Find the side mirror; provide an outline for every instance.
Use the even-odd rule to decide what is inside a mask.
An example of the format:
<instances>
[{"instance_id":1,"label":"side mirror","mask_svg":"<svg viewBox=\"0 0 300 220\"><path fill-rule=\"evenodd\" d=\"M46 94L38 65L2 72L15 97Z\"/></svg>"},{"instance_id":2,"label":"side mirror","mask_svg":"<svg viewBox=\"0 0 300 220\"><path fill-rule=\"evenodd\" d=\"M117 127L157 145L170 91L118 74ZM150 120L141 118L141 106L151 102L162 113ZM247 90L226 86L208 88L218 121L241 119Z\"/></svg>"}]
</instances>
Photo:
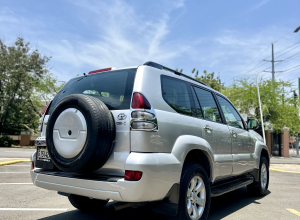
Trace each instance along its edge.
<instances>
[{"instance_id":1,"label":"side mirror","mask_svg":"<svg viewBox=\"0 0 300 220\"><path fill-rule=\"evenodd\" d=\"M248 129L250 129L255 130L259 128L259 123L257 119L250 119L248 122Z\"/></svg>"}]
</instances>

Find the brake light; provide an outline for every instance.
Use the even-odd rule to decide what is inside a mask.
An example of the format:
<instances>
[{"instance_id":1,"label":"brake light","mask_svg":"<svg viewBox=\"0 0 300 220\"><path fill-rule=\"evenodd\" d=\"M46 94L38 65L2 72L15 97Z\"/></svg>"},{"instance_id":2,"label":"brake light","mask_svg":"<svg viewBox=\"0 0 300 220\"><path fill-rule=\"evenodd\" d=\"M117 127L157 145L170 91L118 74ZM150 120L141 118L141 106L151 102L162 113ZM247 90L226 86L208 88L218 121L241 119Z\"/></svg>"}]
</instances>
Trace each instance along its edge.
<instances>
[{"instance_id":1,"label":"brake light","mask_svg":"<svg viewBox=\"0 0 300 220\"><path fill-rule=\"evenodd\" d=\"M35 162L31 161L31 169L34 169L34 163Z\"/></svg>"},{"instance_id":2,"label":"brake light","mask_svg":"<svg viewBox=\"0 0 300 220\"><path fill-rule=\"evenodd\" d=\"M42 112L42 115L44 115L50 103L48 103L45 107Z\"/></svg>"},{"instance_id":3,"label":"brake light","mask_svg":"<svg viewBox=\"0 0 300 220\"><path fill-rule=\"evenodd\" d=\"M92 71L91 71L87 74L91 74L103 72L112 70L111 66L110 68L106 68Z\"/></svg>"},{"instance_id":4,"label":"brake light","mask_svg":"<svg viewBox=\"0 0 300 220\"><path fill-rule=\"evenodd\" d=\"M125 170L125 180L130 181L136 181L140 180L142 176L142 172L138 171L131 171Z\"/></svg>"},{"instance_id":5,"label":"brake light","mask_svg":"<svg viewBox=\"0 0 300 220\"><path fill-rule=\"evenodd\" d=\"M139 93L135 93L133 94L132 103L132 108L135 109L151 109L151 106L147 99L141 94Z\"/></svg>"}]
</instances>

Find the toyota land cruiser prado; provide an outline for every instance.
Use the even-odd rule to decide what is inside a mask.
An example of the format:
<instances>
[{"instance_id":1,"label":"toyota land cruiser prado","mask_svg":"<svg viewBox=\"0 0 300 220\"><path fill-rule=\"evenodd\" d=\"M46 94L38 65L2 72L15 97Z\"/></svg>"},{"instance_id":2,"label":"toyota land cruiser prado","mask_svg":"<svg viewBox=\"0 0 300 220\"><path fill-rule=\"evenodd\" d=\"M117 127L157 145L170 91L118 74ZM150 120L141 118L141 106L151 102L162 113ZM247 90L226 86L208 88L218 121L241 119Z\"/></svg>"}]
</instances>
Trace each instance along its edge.
<instances>
[{"instance_id":1,"label":"toyota land cruiser prado","mask_svg":"<svg viewBox=\"0 0 300 220\"><path fill-rule=\"evenodd\" d=\"M136 206L151 203L153 211L170 216L175 219L207 219L209 211L211 198L232 191L246 185L250 193L263 196L267 192L269 180L269 152L261 136L247 126L234 106L225 96L209 87L205 84L183 74L153 62L148 62L140 66L132 68L94 70L90 74L71 79L58 93L43 114L40 138L36 139L37 151L32 156L31 178L35 186L56 191L68 197L73 206L81 210L97 210L106 205L109 200L119 201L126 206Z\"/></svg>"}]
</instances>

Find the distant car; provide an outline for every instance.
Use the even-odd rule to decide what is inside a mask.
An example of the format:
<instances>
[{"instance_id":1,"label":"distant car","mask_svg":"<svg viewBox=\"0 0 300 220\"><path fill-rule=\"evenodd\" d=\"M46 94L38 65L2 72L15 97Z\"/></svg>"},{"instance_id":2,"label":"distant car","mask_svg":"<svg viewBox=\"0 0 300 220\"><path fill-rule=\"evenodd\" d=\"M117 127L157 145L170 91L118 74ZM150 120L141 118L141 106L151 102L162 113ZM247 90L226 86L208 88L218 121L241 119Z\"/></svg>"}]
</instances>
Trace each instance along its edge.
<instances>
[{"instance_id":1,"label":"distant car","mask_svg":"<svg viewBox=\"0 0 300 220\"><path fill-rule=\"evenodd\" d=\"M207 219L209 211L211 198L231 191L246 186L250 193L262 196L267 194L269 179L269 167L270 161L268 149L260 135L254 131L258 124L252 120L248 127L232 103L223 95L205 84L174 70L153 62L148 62L137 67L117 69L113 70L109 69L94 71L90 74L72 79L62 88L45 111L43 118L43 124L40 137L36 140L37 152L32 155L31 177L35 186L56 191L68 197L73 206L82 210L94 210L105 206L109 200L124 202L123 207L131 206L136 207L151 202L153 211L171 216L175 219Z\"/></svg>"}]
</instances>

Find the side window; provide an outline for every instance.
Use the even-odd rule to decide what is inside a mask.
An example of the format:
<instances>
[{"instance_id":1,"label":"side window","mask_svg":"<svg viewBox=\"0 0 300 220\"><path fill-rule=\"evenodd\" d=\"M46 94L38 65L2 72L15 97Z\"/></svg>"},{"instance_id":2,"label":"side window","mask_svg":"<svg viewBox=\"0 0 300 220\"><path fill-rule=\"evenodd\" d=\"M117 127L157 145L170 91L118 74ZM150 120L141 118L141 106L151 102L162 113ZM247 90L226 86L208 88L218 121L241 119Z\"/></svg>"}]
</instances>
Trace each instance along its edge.
<instances>
[{"instance_id":1,"label":"side window","mask_svg":"<svg viewBox=\"0 0 300 220\"><path fill-rule=\"evenodd\" d=\"M244 129L244 125L242 120L241 118L237 112L229 102L225 99L217 95L217 99L218 99L220 105L226 120L226 123L230 126L238 128Z\"/></svg>"},{"instance_id":2,"label":"side window","mask_svg":"<svg viewBox=\"0 0 300 220\"><path fill-rule=\"evenodd\" d=\"M192 86L191 90L192 88L192 93L195 105L195 111L194 109L195 115L199 118L203 118L203 116L201 108L199 104L199 102L194 90Z\"/></svg>"},{"instance_id":3,"label":"side window","mask_svg":"<svg viewBox=\"0 0 300 220\"><path fill-rule=\"evenodd\" d=\"M222 122L221 119L219 111L217 107L217 105L211 92L201 89L197 87L194 87L195 91L201 106L203 113L203 118L211 121L218 122Z\"/></svg>"},{"instance_id":4,"label":"side window","mask_svg":"<svg viewBox=\"0 0 300 220\"><path fill-rule=\"evenodd\" d=\"M183 81L175 79L170 77L164 76L161 77L162 81L162 93L163 97L168 104L177 112L183 114L192 116L192 107L190 98L189 89L188 88L189 84Z\"/></svg>"}]
</instances>

